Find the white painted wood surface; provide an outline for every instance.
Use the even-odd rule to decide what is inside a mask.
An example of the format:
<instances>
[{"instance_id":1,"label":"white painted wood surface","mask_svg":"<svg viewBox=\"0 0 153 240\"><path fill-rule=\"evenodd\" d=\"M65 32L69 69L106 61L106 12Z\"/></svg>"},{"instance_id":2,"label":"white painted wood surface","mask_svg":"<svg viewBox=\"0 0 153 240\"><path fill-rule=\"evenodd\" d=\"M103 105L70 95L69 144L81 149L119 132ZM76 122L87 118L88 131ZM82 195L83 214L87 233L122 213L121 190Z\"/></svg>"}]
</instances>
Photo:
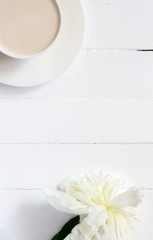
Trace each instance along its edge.
<instances>
[{"instance_id":1,"label":"white painted wood surface","mask_svg":"<svg viewBox=\"0 0 153 240\"><path fill-rule=\"evenodd\" d=\"M147 99L77 99L72 99L25 99L19 100L13 99L9 100L5 99L0 101L1 116L0 121L0 143L50 143L54 144L59 143L140 143L153 143L153 127L152 129L153 121L153 100Z\"/></svg>"},{"instance_id":2,"label":"white painted wood surface","mask_svg":"<svg viewBox=\"0 0 153 240\"><path fill-rule=\"evenodd\" d=\"M153 7L153 3L151 4L140 4L134 2L135 0L132 1L135 3L127 4L90 4L86 6L87 20L88 18L87 24L87 28L85 42L84 47L100 49L150 49L152 48L153 30L151 26L152 18Z\"/></svg>"},{"instance_id":3,"label":"white painted wood surface","mask_svg":"<svg viewBox=\"0 0 153 240\"><path fill-rule=\"evenodd\" d=\"M131 0L126 1L128 0L83 0L83 3L86 4L127 4L125 5L129 4L133 4L131 5L136 4L149 4L149 5L153 4L153 0L133 0L135 1Z\"/></svg>"},{"instance_id":4,"label":"white painted wood surface","mask_svg":"<svg viewBox=\"0 0 153 240\"><path fill-rule=\"evenodd\" d=\"M99 169L126 177L137 185L145 188L145 200L141 206L142 222L132 240L153 239L153 156L153 51L136 51L146 49L153 49L153 0L83 0L85 8L87 29L84 44L79 56L71 68L64 74L57 79L43 86L32 88L16 88L0 85L0 221L0 240L48 240L62 225L70 216L57 212L49 206L40 190L43 187L49 184L55 185L62 179L72 174L82 173L88 169Z\"/></svg>"},{"instance_id":5,"label":"white painted wood surface","mask_svg":"<svg viewBox=\"0 0 153 240\"><path fill-rule=\"evenodd\" d=\"M59 182L71 174L76 175L81 174L91 169L96 170L100 169L110 173L128 178L133 183L146 189L153 189L152 159L153 153L153 149L152 144L17 144L0 145L0 151L2 156L1 161L0 175L3 180L0 184L0 189L31 189L39 189L49 185L55 186ZM65 167L63 172L63 163Z\"/></svg>"}]
</instances>

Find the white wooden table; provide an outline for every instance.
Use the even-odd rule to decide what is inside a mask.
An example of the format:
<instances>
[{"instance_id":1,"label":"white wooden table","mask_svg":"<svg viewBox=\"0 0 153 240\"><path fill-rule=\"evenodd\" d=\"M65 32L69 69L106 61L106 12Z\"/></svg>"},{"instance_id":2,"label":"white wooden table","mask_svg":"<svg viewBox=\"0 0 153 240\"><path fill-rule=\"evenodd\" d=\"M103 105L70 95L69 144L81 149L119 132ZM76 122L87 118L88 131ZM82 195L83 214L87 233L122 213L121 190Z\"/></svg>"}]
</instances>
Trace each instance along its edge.
<instances>
[{"instance_id":1,"label":"white wooden table","mask_svg":"<svg viewBox=\"0 0 153 240\"><path fill-rule=\"evenodd\" d=\"M133 239L146 240L153 240L153 52L149 50L153 49L153 0L84 0L87 24L86 35L83 47L79 56L71 68L62 76L46 85L40 87L23 89L0 85L0 240L49 240L65 222L70 216L58 212L49 206L40 190L43 187L50 184L55 185L64 178L70 175L82 173L88 169L99 169L129 178L134 183L145 188L145 200L141 206L142 222Z\"/></svg>"}]
</instances>

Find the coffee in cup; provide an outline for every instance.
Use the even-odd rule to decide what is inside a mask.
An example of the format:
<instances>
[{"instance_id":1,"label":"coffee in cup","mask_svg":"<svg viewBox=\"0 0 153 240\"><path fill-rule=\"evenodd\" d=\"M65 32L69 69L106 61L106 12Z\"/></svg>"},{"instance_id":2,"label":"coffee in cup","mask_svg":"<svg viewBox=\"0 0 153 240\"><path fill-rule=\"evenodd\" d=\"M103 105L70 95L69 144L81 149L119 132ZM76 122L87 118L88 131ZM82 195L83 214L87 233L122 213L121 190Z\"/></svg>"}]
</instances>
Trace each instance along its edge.
<instances>
[{"instance_id":1,"label":"coffee in cup","mask_svg":"<svg viewBox=\"0 0 153 240\"><path fill-rule=\"evenodd\" d=\"M59 8L57 2L54 0L0 0L0 51L10 56L18 58L25 58L29 57L36 56L43 52L50 47L55 40L59 32L60 27L61 23L61 16Z\"/></svg>"}]
</instances>

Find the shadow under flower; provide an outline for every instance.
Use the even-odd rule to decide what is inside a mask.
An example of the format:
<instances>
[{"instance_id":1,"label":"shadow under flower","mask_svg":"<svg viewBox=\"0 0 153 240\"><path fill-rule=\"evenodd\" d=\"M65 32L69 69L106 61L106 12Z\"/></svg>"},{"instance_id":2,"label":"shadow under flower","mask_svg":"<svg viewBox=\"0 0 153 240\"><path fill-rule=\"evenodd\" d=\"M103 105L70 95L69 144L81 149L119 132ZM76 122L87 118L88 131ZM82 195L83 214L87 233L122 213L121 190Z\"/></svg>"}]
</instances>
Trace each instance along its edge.
<instances>
[{"instance_id":1,"label":"shadow under flower","mask_svg":"<svg viewBox=\"0 0 153 240\"><path fill-rule=\"evenodd\" d=\"M61 213L52 208L48 203L40 205L28 204L24 206L23 206L15 212L7 224L6 234L5 240L35 240L33 239L40 240L50 240L61 228L66 222L68 220L72 217L71 216L66 214ZM7 231L8 228L9 231Z\"/></svg>"}]
</instances>

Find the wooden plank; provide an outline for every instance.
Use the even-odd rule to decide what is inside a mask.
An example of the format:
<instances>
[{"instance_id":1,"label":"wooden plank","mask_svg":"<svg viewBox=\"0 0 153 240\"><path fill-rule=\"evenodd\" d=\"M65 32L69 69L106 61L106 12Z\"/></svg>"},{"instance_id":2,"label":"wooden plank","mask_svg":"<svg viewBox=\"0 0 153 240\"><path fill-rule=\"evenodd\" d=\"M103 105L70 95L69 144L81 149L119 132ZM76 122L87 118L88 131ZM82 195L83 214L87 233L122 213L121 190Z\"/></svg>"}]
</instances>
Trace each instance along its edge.
<instances>
[{"instance_id":1,"label":"wooden plank","mask_svg":"<svg viewBox=\"0 0 153 240\"><path fill-rule=\"evenodd\" d=\"M39 240L46 239L50 239L61 227L71 216L59 212L53 209L46 201L46 200L40 191L0 191L0 197L1 201L0 208L0 223L1 239L10 240L31 240L35 239ZM145 191L145 198L143 203L141 206L142 220L140 225L138 225L137 231L134 233L133 240L139 239L140 240L145 240L143 239L152 240L153 238L153 233L152 229L153 221L153 204L152 206L153 198L153 191Z\"/></svg>"},{"instance_id":2,"label":"wooden plank","mask_svg":"<svg viewBox=\"0 0 153 240\"><path fill-rule=\"evenodd\" d=\"M110 143L153 142L153 100L129 99L105 99L70 99L46 99L42 100L36 99L31 100L25 99L2 99L0 103L1 114L0 119L0 143Z\"/></svg>"},{"instance_id":3,"label":"wooden plank","mask_svg":"<svg viewBox=\"0 0 153 240\"><path fill-rule=\"evenodd\" d=\"M90 169L97 171L103 170L102 171L111 173L119 176L123 176L130 180L132 183L145 188L153 188L153 176L152 172L153 160L153 145L104 145L87 144L87 145L74 144L52 145L47 144L45 145L32 145L0 145L0 151L1 155L0 164L0 174L1 178L0 185L0 189L39 189L46 186L49 184L55 185L68 176L84 173Z\"/></svg>"},{"instance_id":4,"label":"wooden plank","mask_svg":"<svg viewBox=\"0 0 153 240\"><path fill-rule=\"evenodd\" d=\"M87 18L86 25L86 33L85 37L84 48L93 49L153 49L153 30L150 26L151 22L153 22L153 4L112 4L114 5L109 4L105 5L101 4L85 4L86 20Z\"/></svg>"},{"instance_id":5,"label":"wooden plank","mask_svg":"<svg viewBox=\"0 0 153 240\"><path fill-rule=\"evenodd\" d=\"M90 100L68 99L44 99L43 101L38 99L28 100L23 99L19 101L10 99L0 101L1 116L0 121L0 143L78 143L97 143L110 142L108 143L117 142L152 142L153 138L152 126L153 114L153 100L124 100L116 99L100 100L94 99Z\"/></svg>"},{"instance_id":6,"label":"wooden plank","mask_svg":"<svg viewBox=\"0 0 153 240\"><path fill-rule=\"evenodd\" d=\"M68 71L58 78L51 82L42 86L30 88L13 88L0 84L0 99L3 98L144 98L153 97L153 82L152 78L153 74L153 56L152 52L121 51L82 51L80 55L73 65Z\"/></svg>"}]
</instances>

